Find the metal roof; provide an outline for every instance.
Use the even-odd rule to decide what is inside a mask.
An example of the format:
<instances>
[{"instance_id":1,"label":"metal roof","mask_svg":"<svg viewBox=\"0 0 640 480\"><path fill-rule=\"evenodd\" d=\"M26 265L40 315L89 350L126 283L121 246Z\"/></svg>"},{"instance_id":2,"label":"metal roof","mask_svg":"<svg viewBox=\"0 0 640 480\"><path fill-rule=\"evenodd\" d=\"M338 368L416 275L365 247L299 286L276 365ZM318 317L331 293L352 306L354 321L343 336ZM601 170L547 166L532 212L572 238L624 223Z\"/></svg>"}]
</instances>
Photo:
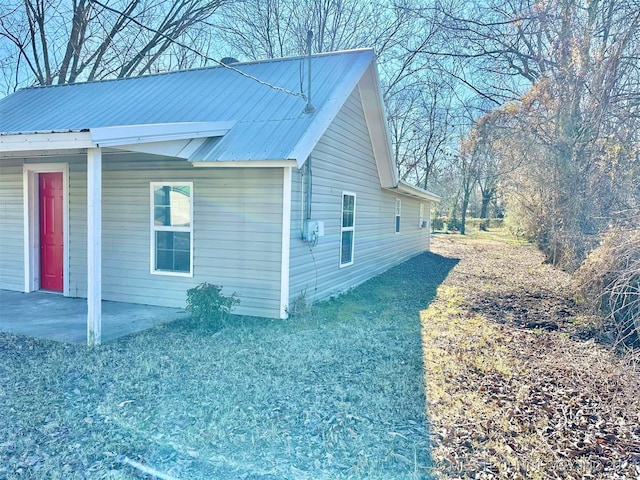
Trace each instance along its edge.
<instances>
[{"instance_id":1,"label":"metal roof","mask_svg":"<svg viewBox=\"0 0 640 480\"><path fill-rule=\"evenodd\" d=\"M23 89L0 100L0 136L33 133L91 131L97 128L136 125L193 123L198 122L231 122L233 126L222 136L205 142L192 156L194 161L295 160L301 165L344 102L368 69L376 67L374 50L364 49L311 56L312 83L311 102L315 109L313 113L304 113L306 102L303 98L272 88L265 83L296 92L307 89L308 58L302 57L236 64L232 66L262 82L257 81L222 66L122 79Z\"/></svg>"}]
</instances>

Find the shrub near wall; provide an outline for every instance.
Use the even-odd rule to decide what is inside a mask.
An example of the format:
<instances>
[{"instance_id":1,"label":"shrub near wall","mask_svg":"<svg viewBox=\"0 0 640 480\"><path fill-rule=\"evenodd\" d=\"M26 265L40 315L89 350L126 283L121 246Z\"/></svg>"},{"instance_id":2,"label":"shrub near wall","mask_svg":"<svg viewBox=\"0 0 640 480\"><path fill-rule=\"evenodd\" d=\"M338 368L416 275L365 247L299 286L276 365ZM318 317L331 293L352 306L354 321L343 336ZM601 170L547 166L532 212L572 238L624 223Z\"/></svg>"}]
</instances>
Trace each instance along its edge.
<instances>
[{"instance_id":1,"label":"shrub near wall","mask_svg":"<svg viewBox=\"0 0 640 480\"><path fill-rule=\"evenodd\" d=\"M188 290L187 295L186 311L192 314L193 317L203 321L208 321L215 322L225 320L227 316L240 302L235 292L229 296L227 296L221 293L223 287L205 282L195 287Z\"/></svg>"}]
</instances>

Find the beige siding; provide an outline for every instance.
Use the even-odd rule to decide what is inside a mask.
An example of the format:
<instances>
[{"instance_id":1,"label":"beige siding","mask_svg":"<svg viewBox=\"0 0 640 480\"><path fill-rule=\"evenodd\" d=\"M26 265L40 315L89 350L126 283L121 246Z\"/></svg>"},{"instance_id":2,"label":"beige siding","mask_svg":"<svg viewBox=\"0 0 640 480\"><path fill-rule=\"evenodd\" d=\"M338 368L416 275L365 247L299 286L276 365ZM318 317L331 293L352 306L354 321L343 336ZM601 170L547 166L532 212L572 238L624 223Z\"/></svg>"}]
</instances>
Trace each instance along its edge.
<instances>
[{"instance_id":1,"label":"beige siding","mask_svg":"<svg viewBox=\"0 0 640 480\"><path fill-rule=\"evenodd\" d=\"M381 188L372 148L357 88L312 153L313 184L312 219L324 221L324 235L311 253L307 243L300 240L299 231L294 229L301 222L301 195L303 179L299 171L294 178L293 190L290 286L290 301L305 291L307 300L318 300L351 288L411 257L428 249L429 235L428 229L419 228L419 200ZM339 263L342 192L354 193L356 198L354 264L341 268ZM402 199L401 233L395 234L395 198ZM429 211L429 203L425 201L425 218Z\"/></svg>"},{"instance_id":2,"label":"beige siding","mask_svg":"<svg viewBox=\"0 0 640 480\"><path fill-rule=\"evenodd\" d=\"M281 238L282 169L244 169L194 168L178 160L163 162L141 162L126 158L109 160L108 156L104 166L103 184L103 299L181 307L185 305L186 290L205 281L224 286L223 293L237 292L242 301L236 313L275 317L279 314ZM194 249L193 253L194 273L193 278L150 274L150 182L187 181L193 182L194 213L193 222Z\"/></svg>"},{"instance_id":3,"label":"beige siding","mask_svg":"<svg viewBox=\"0 0 640 480\"><path fill-rule=\"evenodd\" d=\"M23 228L23 169L21 160L0 160L0 289L23 291L24 287L24 262L23 239L24 235Z\"/></svg>"},{"instance_id":4,"label":"beige siding","mask_svg":"<svg viewBox=\"0 0 640 480\"><path fill-rule=\"evenodd\" d=\"M86 297L87 267L87 246L86 242L87 228L87 202L86 157L80 157L69 162L69 282L69 295L73 297Z\"/></svg>"},{"instance_id":5,"label":"beige siding","mask_svg":"<svg viewBox=\"0 0 640 480\"><path fill-rule=\"evenodd\" d=\"M144 159L139 156L105 154L103 162L103 220L102 225L103 269L103 299L145 304L184 307L188 289L205 281L224 286L223 293L236 292L241 300L237 313L278 318L280 310L280 287L282 195L282 168L248 169L193 168L185 161L172 159L163 161ZM188 181L194 184L193 253L194 277L182 277L150 274L151 237L150 228L150 181ZM0 184L0 199L0 288L20 290L24 287L23 265L22 159L10 164L3 160ZM56 157L52 162L69 162L69 296L87 297L87 245L86 160L84 156L73 157Z\"/></svg>"}]
</instances>

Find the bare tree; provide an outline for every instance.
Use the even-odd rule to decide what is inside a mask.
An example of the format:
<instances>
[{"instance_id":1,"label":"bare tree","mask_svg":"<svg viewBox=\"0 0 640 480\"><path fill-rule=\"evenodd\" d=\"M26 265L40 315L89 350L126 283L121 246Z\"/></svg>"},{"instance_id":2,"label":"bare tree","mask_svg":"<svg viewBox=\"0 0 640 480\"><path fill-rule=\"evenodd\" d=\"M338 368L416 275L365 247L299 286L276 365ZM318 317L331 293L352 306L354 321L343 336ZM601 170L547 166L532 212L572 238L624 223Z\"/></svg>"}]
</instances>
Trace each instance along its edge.
<instances>
[{"instance_id":1,"label":"bare tree","mask_svg":"<svg viewBox=\"0 0 640 480\"><path fill-rule=\"evenodd\" d=\"M242 56L251 60L299 55L306 53L307 31L314 31L313 52L324 52L363 47L374 47L379 55L407 42L407 30L412 18L412 10L401 3L364 2L359 0L312 0L305 2L293 0L241 0L228 4L219 11L215 24L232 54Z\"/></svg>"},{"instance_id":2,"label":"bare tree","mask_svg":"<svg viewBox=\"0 0 640 480\"><path fill-rule=\"evenodd\" d=\"M14 0L4 3L0 9L0 39L3 43L5 52L13 58L13 89L25 84L51 85L114 77L127 77L170 68L181 57L180 64L185 65L185 52L189 50L192 63L202 60L192 52L199 46L191 42L196 38L205 38L211 30L200 30L198 37L188 36L206 21L225 0L157 0L121 0L104 3L98 0L26 0L20 2ZM182 39L192 44L190 50L179 47Z\"/></svg>"},{"instance_id":3,"label":"bare tree","mask_svg":"<svg viewBox=\"0 0 640 480\"><path fill-rule=\"evenodd\" d=\"M464 63L464 68L446 73L461 87L485 100L501 114L502 125L511 129L511 140L494 149L519 167L509 179L527 179L528 199L538 199L543 205L516 206L528 225L540 225L533 238L548 252L552 261L574 267L592 246L594 236L612 220L637 202L637 188L631 179L638 180L637 156L638 134L637 123L640 100L639 84L640 4L639 0L560 0L556 2L539 2L530 0L480 1L443 0L437 3L440 40L424 46L415 56Z\"/></svg>"},{"instance_id":4,"label":"bare tree","mask_svg":"<svg viewBox=\"0 0 640 480\"><path fill-rule=\"evenodd\" d=\"M400 170L402 178L424 189L428 189L444 163L448 162L456 147L457 133L454 125L453 94L447 84L434 79L417 81L414 85L395 92L387 102L388 118L396 162Z\"/></svg>"}]
</instances>

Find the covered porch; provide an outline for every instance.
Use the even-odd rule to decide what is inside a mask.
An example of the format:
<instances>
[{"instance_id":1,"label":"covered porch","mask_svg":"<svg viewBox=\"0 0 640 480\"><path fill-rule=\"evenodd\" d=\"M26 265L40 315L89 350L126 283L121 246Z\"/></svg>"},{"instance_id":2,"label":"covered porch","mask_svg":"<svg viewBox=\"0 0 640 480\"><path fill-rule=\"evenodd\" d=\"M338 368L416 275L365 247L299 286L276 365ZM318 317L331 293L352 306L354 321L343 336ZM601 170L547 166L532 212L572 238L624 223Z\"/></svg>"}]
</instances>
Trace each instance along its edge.
<instances>
[{"instance_id":1,"label":"covered porch","mask_svg":"<svg viewBox=\"0 0 640 480\"><path fill-rule=\"evenodd\" d=\"M57 294L41 292L28 293L0 290L0 331L38 338L70 343L82 344L87 342L87 299L71 298ZM187 313L182 309L108 301L102 301L102 331L101 338L102 342L112 341L120 337L154 327L161 324L187 317Z\"/></svg>"},{"instance_id":2,"label":"covered porch","mask_svg":"<svg viewBox=\"0 0 640 480\"><path fill-rule=\"evenodd\" d=\"M0 159L23 160L23 254L24 294L11 291L0 291L0 330L73 343L81 340L92 346L131 332L148 328L168 315L175 316L181 310L116 302L102 301L103 291L103 153L120 154L132 151L140 157L162 155L185 160L209 138L224 135L229 129L228 122L188 122L165 124L113 126L74 131L4 134L0 140ZM86 161L86 298L71 298L70 271L70 171L69 158L84 156ZM43 223L55 221L47 218L57 218L61 226L52 229L59 237L51 241L62 249L55 259L59 283L52 288L44 285L42 266L41 255L49 250L41 248ZM43 213L41 176L48 173L59 174L59 204L51 196L51 206L47 206L47 217ZM62 295L48 294L40 290L54 290Z\"/></svg>"}]
</instances>

